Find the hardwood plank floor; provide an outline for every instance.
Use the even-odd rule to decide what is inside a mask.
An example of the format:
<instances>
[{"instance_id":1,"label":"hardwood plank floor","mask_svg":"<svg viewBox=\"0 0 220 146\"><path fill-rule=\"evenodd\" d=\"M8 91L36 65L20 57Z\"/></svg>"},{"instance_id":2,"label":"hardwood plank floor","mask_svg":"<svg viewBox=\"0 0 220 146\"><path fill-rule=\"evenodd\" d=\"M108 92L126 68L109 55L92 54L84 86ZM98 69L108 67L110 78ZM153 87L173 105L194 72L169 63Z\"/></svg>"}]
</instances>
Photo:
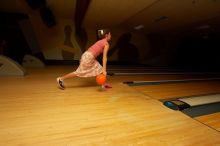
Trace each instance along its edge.
<instances>
[{"instance_id":1,"label":"hardwood plank floor","mask_svg":"<svg viewBox=\"0 0 220 146\"><path fill-rule=\"evenodd\" d=\"M29 75L22 77L0 77L1 82L0 87L0 145L3 146L108 146L135 146L137 145L179 146L199 145L204 146L220 145L220 133L196 121L181 113L169 109L163 106L161 102L151 98L136 90L122 83L123 80L134 79L150 79L150 76L136 77L126 76L122 77L116 76L109 77L109 82L112 84L113 88L107 91L103 91L96 84L94 78L80 78L70 79L65 82L68 88L64 90L59 90L54 79L61 74L67 73L73 69L70 67L48 67L44 69L28 69ZM155 75L152 79L157 79ZM157 78L167 78L161 76Z\"/></svg>"},{"instance_id":2,"label":"hardwood plank floor","mask_svg":"<svg viewBox=\"0 0 220 146\"><path fill-rule=\"evenodd\" d=\"M198 117L194 118L197 120L215 129L220 132L220 112L216 113L211 114Z\"/></svg>"},{"instance_id":3,"label":"hardwood plank floor","mask_svg":"<svg viewBox=\"0 0 220 146\"><path fill-rule=\"evenodd\" d=\"M220 81L207 81L203 82L201 81L199 82L180 83L170 84L153 85L143 86L133 86L134 89L143 93L144 94L149 96L155 99L167 99L172 98L189 96L198 95L209 94L216 93L220 93Z\"/></svg>"}]
</instances>

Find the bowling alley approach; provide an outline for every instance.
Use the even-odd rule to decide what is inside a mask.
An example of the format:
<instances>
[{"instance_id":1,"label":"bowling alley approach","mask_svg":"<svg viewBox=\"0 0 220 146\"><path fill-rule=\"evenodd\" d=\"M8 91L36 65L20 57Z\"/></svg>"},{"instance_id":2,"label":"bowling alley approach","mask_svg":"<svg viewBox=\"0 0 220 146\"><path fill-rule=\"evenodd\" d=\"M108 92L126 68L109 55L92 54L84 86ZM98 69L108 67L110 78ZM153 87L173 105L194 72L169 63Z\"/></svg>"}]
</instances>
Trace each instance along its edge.
<instances>
[{"instance_id":1,"label":"bowling alley approach","mask_svg":"<svg viewBox=\"0 0 220 146\"><path fill-rule=\"evenodd\" d=\"M0 146L198 146L220 146L220 59L219 55L220 41L220 0L186 0L182 1L172 0L113 0L109 1L99 0L21 0L11 1L1 0L0 5L0 129Z\"/></svg>"}]
</instances>

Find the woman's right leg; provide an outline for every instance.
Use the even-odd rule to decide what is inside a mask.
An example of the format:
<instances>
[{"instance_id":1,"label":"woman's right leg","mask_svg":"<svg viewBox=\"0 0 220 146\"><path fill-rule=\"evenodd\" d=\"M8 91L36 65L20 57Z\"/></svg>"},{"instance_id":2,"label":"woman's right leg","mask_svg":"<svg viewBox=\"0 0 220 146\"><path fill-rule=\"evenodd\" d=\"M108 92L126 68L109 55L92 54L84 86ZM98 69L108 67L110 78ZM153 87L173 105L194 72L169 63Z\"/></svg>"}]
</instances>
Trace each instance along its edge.
<instances>
[{"instance_id":1,"label":"woman's right leg","mask_svg":"<svg viewBox=\"0 0 220 146\"><path fill-rule=\"evenodd\" d=\"M69 73L59 78L62 80L69 79L67 78L72 78L76 76L75 73L76 72L73 72Z\"/></svg>"}]
</instances>

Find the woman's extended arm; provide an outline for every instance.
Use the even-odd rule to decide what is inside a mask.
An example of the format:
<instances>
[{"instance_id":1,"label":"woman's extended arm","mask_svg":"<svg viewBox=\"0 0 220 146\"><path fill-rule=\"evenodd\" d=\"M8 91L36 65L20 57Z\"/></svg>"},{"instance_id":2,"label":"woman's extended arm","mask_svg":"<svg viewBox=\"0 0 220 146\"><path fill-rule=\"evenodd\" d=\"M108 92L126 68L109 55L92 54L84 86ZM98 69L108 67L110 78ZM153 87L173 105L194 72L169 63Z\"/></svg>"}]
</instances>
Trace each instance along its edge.
<instances>
[{"instance_id":1,"label":"woman's extended arm","mask_svg":"<svg viewBox=\"0 0 220 146\"><path fill-rule=\"evenodd\" d=\"M103 64L103 74L106 75L107 75L106 69L107 67L107 55L109 48L109 44L106 44L104 48L103 55L102 63L103 61L102 66Z\"/></svg>"}]
</instances>

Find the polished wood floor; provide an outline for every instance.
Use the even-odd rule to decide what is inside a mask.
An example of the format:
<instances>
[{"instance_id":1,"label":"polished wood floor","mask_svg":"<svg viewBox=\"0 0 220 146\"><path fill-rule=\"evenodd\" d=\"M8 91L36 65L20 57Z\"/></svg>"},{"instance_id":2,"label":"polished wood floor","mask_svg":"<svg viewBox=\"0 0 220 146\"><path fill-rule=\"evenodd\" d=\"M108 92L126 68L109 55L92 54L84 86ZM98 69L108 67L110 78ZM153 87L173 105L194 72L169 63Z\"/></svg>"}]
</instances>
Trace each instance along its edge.
<instances>
[{"instance_id":1,"label":"polished wood floor","mask_svg":"<svg viewBox=\"0 0 220 146\"><path fill-rule=\"evenodd\" d=\"M209 126L214 129L216 129L219 133L220 131L220 112L216 112L218 113L215 113L207 115L200 116L195 118L196 119L201 122L207 125L208 126Z\"/></svg>"},{"instance_id":2,"label":"polished wood floor","mask_svg":"<svg viewBox=\"0 0 220 146\"><path fill-rule=\"evenodd\" d=\"M148 85L136 86L132 86L132 88L133 88L147 96L151 97L151 98L159 100L174 99L189 96L193 96L211 94L220 93L220 81L200 81L198 82L194 81L196 82L178 83L170 83L158 85ZM220 131L220 113L215 113L213 114L196 117L195 119L204 124L216 130L216 131ZM187 78L190 76L186 77Z\"/></svg>"},{"instance_id":3,"label":"polished wood floor","mask_svg":"<svg viewBox=\"0 0 220 146\"><path fill-rule=\"evenodd\" d=\"M134 86L133 88L142 93L155 99L161 100L166 99L170 99L175 98L188 96L203 95L209 94L220 93L220 81L203 81L205 82L200 81L198 82L179 83L171 84L162 84L158 86L159 85L152 85Z\"/></svg>"},{"instance_id":4,"label":"polished wood floor","mask_svg":"<svg viewBox=\"0 0 220 146\"><path fill-rule=\"evenodd\" d=\"M28 69L29 74L24 77L0 77L1 82L0 87L0 145L3 146L138 146L187 146L191 145L208 146L220 145L220 133L206 125L179 112L171 110L163 106L157 97L166 97L161 95L157 96L151 91L160 92L166 95L166 90L163 90L164 86L157 90L148 89L151 94L146 94L141 91L123 84L122 81L135 80L151 80L184 78L184 75L163 75L129 76L113 76L108 78L110 84L114 87L107 91L103 91L96 84L94 78L80 78L70 79L65 82L68 89L62 90L58 89L55 79L58 76L72 71L73 67L58 67L48 67L44 69ZM213 86L217 90L218 83L211 86L202 86L203 90L212 91ZM193 94L199 92L196 87L195 91L190 90L185 93L193 92Z\"/></svg>"}]
</instances>

